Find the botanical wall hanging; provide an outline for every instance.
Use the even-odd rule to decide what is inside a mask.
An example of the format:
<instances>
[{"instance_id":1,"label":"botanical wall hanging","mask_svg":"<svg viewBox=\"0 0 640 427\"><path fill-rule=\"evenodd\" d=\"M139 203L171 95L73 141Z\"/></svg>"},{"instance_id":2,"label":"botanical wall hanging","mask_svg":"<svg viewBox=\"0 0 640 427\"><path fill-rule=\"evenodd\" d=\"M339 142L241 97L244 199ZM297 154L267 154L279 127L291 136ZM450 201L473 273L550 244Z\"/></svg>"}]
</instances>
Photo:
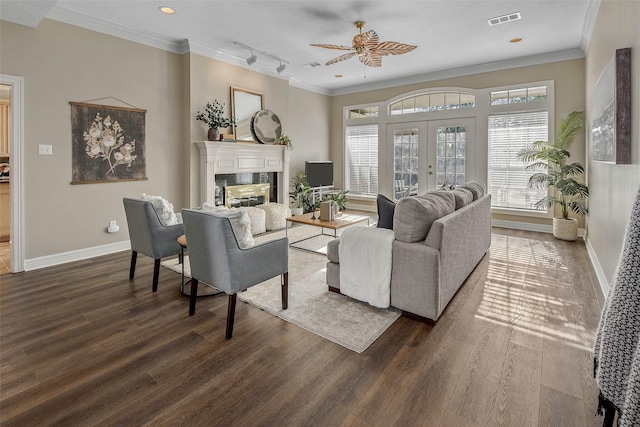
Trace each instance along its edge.
<instances>
[{"instance_id":1,"label":"botanical wall hanging","mask_svg":"<svg viewBox=\"0 0 640 427\"><path fill-rule=\"evenodd\" d=\"M71 102L72 152L72 184L98 183L119 181L140 180L146 180L145 131L145 116L147 110Z\"/></svg>"}]
</instances>

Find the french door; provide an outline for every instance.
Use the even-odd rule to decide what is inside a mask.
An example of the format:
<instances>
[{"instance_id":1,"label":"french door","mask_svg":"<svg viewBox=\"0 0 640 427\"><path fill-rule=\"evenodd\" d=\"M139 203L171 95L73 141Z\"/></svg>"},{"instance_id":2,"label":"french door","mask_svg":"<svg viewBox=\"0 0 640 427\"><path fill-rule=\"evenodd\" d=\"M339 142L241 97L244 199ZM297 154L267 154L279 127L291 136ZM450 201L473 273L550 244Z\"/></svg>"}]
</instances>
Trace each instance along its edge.
<instances>
[{"instance_id":1,"label":"french door","mask_svg":"<svg viewBox=\"0 0 640 427\"><path fill-rule=\"evenodd\" d=\"M462 118L396 123L387 125L387 158L392 159L391 184L393 198L397 200L408 196L422 193L446 186L455 186L463 183L475 175L475 118Z\"/></svg>"}]
</instances>

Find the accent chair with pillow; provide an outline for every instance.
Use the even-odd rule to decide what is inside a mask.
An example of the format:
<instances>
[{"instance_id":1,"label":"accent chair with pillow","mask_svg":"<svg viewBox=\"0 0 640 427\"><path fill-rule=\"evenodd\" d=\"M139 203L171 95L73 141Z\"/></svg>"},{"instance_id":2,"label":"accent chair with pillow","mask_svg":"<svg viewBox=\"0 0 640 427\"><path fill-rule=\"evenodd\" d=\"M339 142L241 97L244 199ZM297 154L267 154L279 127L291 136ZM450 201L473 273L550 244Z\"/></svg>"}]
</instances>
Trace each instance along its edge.
<instances>
[{"instance_id":1,"label":"accent chair with pillow","mask_svg":"<svg viewBox=\"0 0 640 427\"><path fill-rule=\"evenodd\" d=\"M196 306L198 285L200 280L228 294L228 303L226 333L226 339L231 339L233 330L237 293L279 275L281 276L281 296L283 309L287 309L288 303L288 241L287 237L244 248L240 246L238 237L242 232L241 214L240 210L215 211L184 209L182 213L186 238L189 252L192 279L191 284L189 315L194 315Z\"/></svg>"},{"instance_id":2,"label":"accent chair with pillow","mask_svg":"<svg viewBox=\"0 0 640 427\"><path fill-rule=\"evenodd\" d=\"M185 232L179 216L173 214L173 206L164 200L154 199L161 208L171 206L171 212L157 210L152 200L146 200L134 198L124 198L123 202L128 226L132 252L129 279L133 280L136 266L137 254L141 253L154 259L154 269L152 285L152 291L157 292L160 264L162 258L179 254L181 249L176 239ZM169 221L171 225L164 224L161 218Z\"/></svg>"}]
</instances>

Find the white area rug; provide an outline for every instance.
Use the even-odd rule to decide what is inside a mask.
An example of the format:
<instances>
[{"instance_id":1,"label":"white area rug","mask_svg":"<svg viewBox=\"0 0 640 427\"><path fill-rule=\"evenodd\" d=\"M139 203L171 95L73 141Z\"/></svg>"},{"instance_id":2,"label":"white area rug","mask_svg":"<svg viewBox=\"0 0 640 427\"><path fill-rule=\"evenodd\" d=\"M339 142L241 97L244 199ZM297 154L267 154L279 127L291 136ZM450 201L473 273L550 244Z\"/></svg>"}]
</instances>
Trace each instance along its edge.
<instances>
[{"instance_id":1,"label":"white area rug","mask_svg":"<svg viewBox=\"0 0 640 427\"><path fill-rule=\"evenodd\" d=\"M280 276L238 294L239 299L278 317L356 352L361 353L381 335L400 315L400 311L392 308L386 309L379 309L339 294L328 291L325 279L326 256L289 248L289 308L282 311L280 285ZM296 240L318 233L321 229L307 226L297 226L289 229L289 240ZM302 243L306 248L316 250L325 248L330 236L313 238ZM284 230L255 238L258 243L284 236ZM177 258L162 263L164 266L180 273L181 265L177 263ZM188 256L185 256L185 275L189 275Z\"/></svg>"}]
</instances>

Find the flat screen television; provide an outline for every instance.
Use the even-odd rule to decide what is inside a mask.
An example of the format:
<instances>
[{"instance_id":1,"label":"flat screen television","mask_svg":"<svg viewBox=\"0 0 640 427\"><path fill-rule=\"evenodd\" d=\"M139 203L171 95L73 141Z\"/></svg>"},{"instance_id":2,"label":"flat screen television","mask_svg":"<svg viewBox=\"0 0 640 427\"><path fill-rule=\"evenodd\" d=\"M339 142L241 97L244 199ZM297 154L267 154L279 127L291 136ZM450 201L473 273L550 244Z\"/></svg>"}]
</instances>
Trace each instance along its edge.
<instances>
[{"instance_id":1,"label":"flat screen television","mask_svg":"<svg viewBox=\"0 0 640 427\"><path fill-rule=\"evenodd\" d=\"M305 173L307 181L311 188L324 187L328 187L333 186L333 161L305 161Z\"/></svg>"}]
</instances>

